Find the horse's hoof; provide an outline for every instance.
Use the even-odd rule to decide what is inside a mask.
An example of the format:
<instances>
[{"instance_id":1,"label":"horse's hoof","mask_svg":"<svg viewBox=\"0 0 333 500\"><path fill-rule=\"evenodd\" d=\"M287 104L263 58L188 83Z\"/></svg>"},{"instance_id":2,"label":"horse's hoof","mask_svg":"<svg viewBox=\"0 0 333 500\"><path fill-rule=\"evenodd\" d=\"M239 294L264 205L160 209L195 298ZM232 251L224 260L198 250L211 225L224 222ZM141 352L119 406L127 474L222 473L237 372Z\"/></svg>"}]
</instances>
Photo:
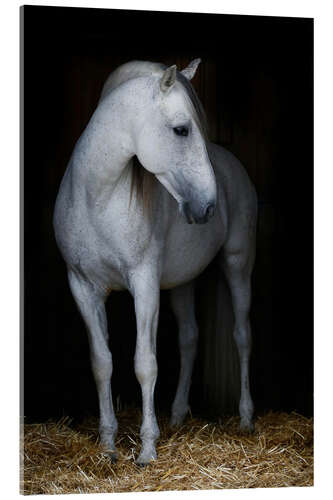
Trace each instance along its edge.
<instances>
[{"instance_id":1,"label":"horse's hoof","mask_svg":"<svg viewBox=\"0 0 333 500\"><path fill-rule=\"evenodd\" d=\"M105 451L104 450L103 455L110 460L112 464L116 464L116 463L118 459L118 455L116 451Z\"/></svg>"},{"instance_id":2,"label":"horse's hoof","mask_svg":"<svg viewBox=\"0 0 333 500\"><path fill-rule=\"evenodd\" d=\"M171 417L170 421L169 422L169 426L171 429L175 429L180 427L183 423L184 420L184 416L183 418L177 417Z\"/></svg>"},{"instance_id":3,"label":"horse's hoof","mask_svg":"<svg viewBox=\"0 0 333 500\"><path fill-rule=\"evenodd\" d=\"M136 465L141 466L139 467L144 467L152 462L156 460L157 456L156 451L149 453L140 453L139 457L135 460Z\"/></svg>"},{"instance_id":4,"label":"horse's hoof","mask_svg":"<svg viewBox=\"0 0 333 500\"><path fill-rule=\"evenodd\" d=\"M249 434L253 434L255 429L255 428L254 424L252 420L246 420L242 421L241 419L240 426L240 431L243 433Z\"/></svg>"},{"instance_id":5,"label":"horse's hoof","mask_svg":"<svg viewBox=\"0 0 333 500\"><path fill-rule=\"evenodd\" d=\"M143 468L147 466L149 462L148 463L140 462L137 460L136 459L135 463L138 467Z\"/></svg>"},{"instance_id":6,"label":"horse's hoof","mask_svg":"<svg viewBox=\"0 0 333 500\"><path fill-rule=\"evenodd\" d=\"M169 423L169 427L174 428L180 427L183 423L185 419L188 412L188 411L183 412L185 413L177 414L172 414Z\"/></svg>"}]
</instances>

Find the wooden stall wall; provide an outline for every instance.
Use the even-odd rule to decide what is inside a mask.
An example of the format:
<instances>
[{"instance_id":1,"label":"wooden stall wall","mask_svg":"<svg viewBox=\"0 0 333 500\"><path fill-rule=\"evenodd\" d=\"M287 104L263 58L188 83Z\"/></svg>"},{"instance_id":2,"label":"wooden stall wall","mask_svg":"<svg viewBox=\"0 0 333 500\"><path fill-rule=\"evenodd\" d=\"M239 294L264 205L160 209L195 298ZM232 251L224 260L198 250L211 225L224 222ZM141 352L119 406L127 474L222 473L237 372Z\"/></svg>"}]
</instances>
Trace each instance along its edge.
<instances>
[{"instance_id":1,"label":"wooden stall wall","mask_svg":"<svg viewBox=\"0 0 333 500\"><path fill-rule=\"evenodd\" d=\"M97 399L89 363L88 343L82 322L69 291L64 264L55 243L52 226L53 207L59 185L74 146L95 108L104 82L111 71L124 62L133 59L145 59L185 67L192 58L201 57L202 62L193 82L207 112L211 139L232 151L243 163L257 190L259 203L257 257L253 279L251 387L257 409L297 410L308 414L312 413L312 244L312 170L313 166L312 137L312 20L218 15L180 14L43 7L23 7L24 40L24 322L24 414L31 418L62 415L81 416L97 412ZM200 328L199 351L194 373L191 397L192 412L216 416L237 410L234 395L239 386L236 352L226 358L226 345L234 343L231 334L233 320L228 289L224 283L218 285L216 267L214 261L197 282L197 317ZM110 298L108 308L110 343L114 358L113 391L116 407L140 403L140 391L134 375L135 320L132 300L128 293L113 293ZM164 411L170 407L176 386L179 367L176 325L168 304L167 292L163 292L158 339L159 375L156 390L157 407Z\"/></svg>"}]
</instances>

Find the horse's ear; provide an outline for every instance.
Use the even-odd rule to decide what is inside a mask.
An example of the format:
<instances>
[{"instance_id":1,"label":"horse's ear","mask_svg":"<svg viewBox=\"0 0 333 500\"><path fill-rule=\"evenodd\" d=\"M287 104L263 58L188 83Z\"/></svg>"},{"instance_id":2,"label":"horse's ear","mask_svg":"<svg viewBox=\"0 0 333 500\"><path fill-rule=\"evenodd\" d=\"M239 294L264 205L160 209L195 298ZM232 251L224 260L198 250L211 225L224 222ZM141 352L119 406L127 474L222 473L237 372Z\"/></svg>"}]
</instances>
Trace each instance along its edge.
<instances>
[{"instance_id":1,"label":"horse's ear","mask_svg":"<svg viewBox=\"0 0 333 500\"><path fill-rule=\"evenodd\" d=\"M162 77L160 81L160 87L163 92L167 92L174 84L176 80L176 75L177 67L176 65L172 65L165 70Z\"/></svg>"},{"instance_id":2,"label":"horse's ear","mask_svg":"<svg viewBox=\"0 0 333 500\"><path fill-rule=\"evenodd\" d=\"M194 76L196 72L197 68L201 61L201 59L199 58L197 58L195 59L189 63L189 65L180 72L188 79L191 80Z\"/></svg>"}]
</instances>

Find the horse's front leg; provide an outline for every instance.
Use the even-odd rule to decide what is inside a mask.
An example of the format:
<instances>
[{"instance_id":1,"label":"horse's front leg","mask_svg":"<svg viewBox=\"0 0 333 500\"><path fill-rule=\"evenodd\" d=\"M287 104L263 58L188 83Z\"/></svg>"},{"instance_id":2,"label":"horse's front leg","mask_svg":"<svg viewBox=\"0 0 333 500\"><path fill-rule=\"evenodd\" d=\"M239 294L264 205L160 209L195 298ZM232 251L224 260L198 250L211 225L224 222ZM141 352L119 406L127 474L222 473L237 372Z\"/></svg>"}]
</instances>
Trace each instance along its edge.
<instances>
[{"instance_id":1,"label":"horse's front leg","mask_svg":"<svg viewBox=\"0 0 333 500\"><path fill-rule=\"evenodd\" d=\"M87 328L90 350L91 365L97 387L100 413L99 430L101 442L112 461L116 461L117 457L117 452L115 446L115 439L118 426L113 407L111 388L111 378L113 367L112 360L112 356L108 346L108 339L107 322L104 302L105 298L93 285L79 275L70 271L68 274L69 282L72 293Z\"/></svg>"},{"instance_id":2,"label":"horse's front leg","mask_svg":"<svg viewBox=\"0 0 333 500\"><path fill-rule=\"evenodd\" d=\"M156 338L159 310L159 300L160 292L158 279L148 270L143 269L131 279L131 290L134 297L137 328L137 335L135 357L135 373L142 390L142 422L140 434L142 445L141 451L136 461L137 465L145 465L157 458L155 443L159 436L159 430L156 419L154 407L154 391L157 375L156 344Z\"/></svg>"}]
</instances>

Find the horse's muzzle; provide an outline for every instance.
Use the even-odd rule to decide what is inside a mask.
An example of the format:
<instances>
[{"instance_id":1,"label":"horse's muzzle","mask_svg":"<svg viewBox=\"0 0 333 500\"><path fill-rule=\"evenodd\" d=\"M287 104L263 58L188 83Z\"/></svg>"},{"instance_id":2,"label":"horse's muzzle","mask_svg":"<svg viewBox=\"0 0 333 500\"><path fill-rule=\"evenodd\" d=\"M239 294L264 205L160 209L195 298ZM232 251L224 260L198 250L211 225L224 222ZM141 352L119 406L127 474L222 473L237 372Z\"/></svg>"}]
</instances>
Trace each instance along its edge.
<instances>
[{"instance_id":1,"label":"horse's muzzle","mask_svg":"<svg viewBox=\"0 0 333 500\"><path fill-rule=\"evenodd\" d=\"M193 210L188 202L184 202L182 206L182 210L188 223L190 224L195 223L199 224L203 224L207 223L210 218L214 215L215 211L215 202L211 202L206 205L199 213Z\"/></svg>"}]
</instances>

